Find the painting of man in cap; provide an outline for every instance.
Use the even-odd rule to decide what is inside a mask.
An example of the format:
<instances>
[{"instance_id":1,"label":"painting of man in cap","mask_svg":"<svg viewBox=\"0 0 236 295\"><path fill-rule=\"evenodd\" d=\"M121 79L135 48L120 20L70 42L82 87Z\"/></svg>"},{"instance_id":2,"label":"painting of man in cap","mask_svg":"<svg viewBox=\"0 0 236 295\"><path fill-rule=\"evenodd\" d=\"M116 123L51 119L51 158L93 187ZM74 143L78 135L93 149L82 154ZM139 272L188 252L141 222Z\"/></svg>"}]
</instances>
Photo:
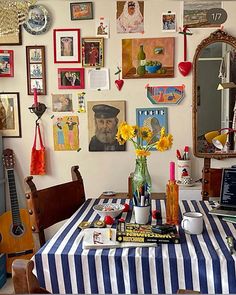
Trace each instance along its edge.
<instances>
[{"instance_id":1,"label":"painting of man in cap","mask_svg":"<svg viewBox=\"0 0 236 295\"><path fill-rule=\"evenodd\" d=\"M144 6L144 1L130 0L126 1L117 1L117 32L120 33L143 33L144 31L144 20L143 16ZM120 14L121 9L122 11ZM123 10L122 9L123 6Z\"/></svg>"},{"instance_id":2,"label":"painting of man in cap","mask_svg":"<svg viewBox=\"0 0 236 295\"><path fill-rule=\"evenodd\" d=\"M125 146L119 144L116 139L116 135L118 128L118 124L125 120L124 115L124 111L125 101L117 101L112 103L108 102L88 102L88 112L89 132L90 138L89 147L89 151L125 151Z\"/></svg>"}]
</instances>

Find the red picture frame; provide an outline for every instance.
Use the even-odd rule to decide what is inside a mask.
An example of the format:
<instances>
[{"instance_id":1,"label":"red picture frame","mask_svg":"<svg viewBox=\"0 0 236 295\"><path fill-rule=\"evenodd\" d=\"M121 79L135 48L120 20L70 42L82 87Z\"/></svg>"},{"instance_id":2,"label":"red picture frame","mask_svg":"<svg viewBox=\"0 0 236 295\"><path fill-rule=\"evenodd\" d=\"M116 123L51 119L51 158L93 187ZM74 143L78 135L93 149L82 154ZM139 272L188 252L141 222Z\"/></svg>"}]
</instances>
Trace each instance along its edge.
<instances>
[{"instance_id":1,"label":"red picture frame","mask_svg":"<svg viewBox=\"0 0 236 295\"><path fill-rule=\"evenodd\" d=\"M13 77L14 75L14 51L12 50L0 50L0 77Z\"/></svg>"},{"instance_id":2,"label":"red picture frame","mask_svg":"<svg viewBox=\"0 0 236 295\"><path fill-rule=\"evenodd\" d=\"M84 77L84 68L58 68L58 88L61 89L83 89L85 88Z\"/></svg>"},{"instance_id":3,"label":"red picture frame","mask_svg":"<svg viewBox=\"0 0 236 295\"><path fill-rule=\"evenodd\" d=\"M54 29L53 31L54 53L54 63L75 63L80 62L80 29Z\"/></svg>"}]
</instances>

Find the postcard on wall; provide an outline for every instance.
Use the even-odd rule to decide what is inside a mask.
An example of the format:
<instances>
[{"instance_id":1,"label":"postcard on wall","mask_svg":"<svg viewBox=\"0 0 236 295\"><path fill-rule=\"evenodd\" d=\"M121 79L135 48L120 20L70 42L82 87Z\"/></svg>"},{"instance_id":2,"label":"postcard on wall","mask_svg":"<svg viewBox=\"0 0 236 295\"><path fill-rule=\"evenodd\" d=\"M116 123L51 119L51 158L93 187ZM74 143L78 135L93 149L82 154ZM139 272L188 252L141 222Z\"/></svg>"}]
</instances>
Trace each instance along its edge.
<instances>
[{"instance_id":1,"label":"postcard on wall","mask_svg":"<svg viewBox=\"0 0 236 295\"><path fill-rule=\"evenodd\" d=\"M174 77L174 57L175 37L165 37L163 38L151 38L129 39L122 39L122 78L126 79L149 78L170 78Z\"/></svg>"},{"instance_id":2,"label":"postcard on wall","mask_svg":"<svg viewBox=\"0 0 236 295\"><path fill-rule=\"evenodd\" d=\"M85 92L81 92L83 93L77 93L78 97L78 113L84 113L86 112L85 97Z\"/></svg>"},{"instance_id":3,"label":"postcard on wall","mask_svg":"<svg viewBox=\"0 0 236 295\"><path fill-rule=\"evenodd\" d=\"M154 134L154 136L152 139L151 144L153 141L153 143L158 140L160 136L160 132L162 127L165 127L166 134L168 131L168 108L164 107L162 108L140 108L136 109L136 124L141 127L142 126L148 127ZM156 150L154 147L152 150Z\"/></svg>"},{"instance_id":4,"label":"postcard on wall","mask_svg":"<svg viewBox=\"0 0 236 295\"><path fill-rule=\"evenodd\" d=\"M162 31L165 32L176 32L176 13L169 12L167 13L163 13L162 16Z\"/></svg>"},{"instance_id":5,"label":"postcard on wall","mask_svg":"<svg viewBox=\"0 0 236 295\"><path fill-rule=\"evenodd\" d=\"M72 98L72 94L52 94L52 111L55 112L72 112L73 110Z\"/></svg>"},{"instance_id":6,"label":"postcard on wall","mask_svg":"<svg viewBox=\"0 0 236 295\"><path fill-rule=\"evenodd\" d=\"M92 90L109 90L110 86L109 85L109 69L107 68L102 68L98 69L89 69L88 72L88 88Z\"/></svg>"},{"instance_id":7,"label":"postcard on wall","mask_svg":"<svg viewBox=\"0 0 236 295\"><path fill-rule=\"evenodd\" d=\"M144 31L144 1L140 1L134 0L130 1L128 0L126 1L117 1L116 24L117 22L117 33L143 33Z\"/></svg>"},{"instance_id":8,"label":"postcard on wall","mask_svg":"<svg viewBox=\"0 0 236 295\"><path fill-rule=\"evenodd\" d=\"M101 18L98 21L97 19L95 24L96 32L96 36L99 37L109 38L109 21L107 19Z\"/></svg>"},{"instance_id":9,"label":"postcard on wall","mask_svg":"<svg viewBox=\"0 0 236 295\"><path fill-rule=\"evenodd\" d=\"M57 117L53 117L53 130L54 146L54 150L57 151L77 151L79 148L79 131L78 124L79 126L79 121L77 116L61 116Z\"/></svg>"},{"instance_id":10,"label":"postcard on wall","mask_svg":"<svg viewBox=\"0 0 236 295\"><path fill-rule=\"evenodd\" d=\"M121 122L125 121L125 101L88 101L87 106L88 119L88 123L89 145L89 151L125 151L125 145L120 145L116 138L116 134L118 130L118 127Z\"/></svg>"},{"instance_id":11,"label":"postcard on wall","mask_svg":"<svg viewBox=\"0 0 236 295\"><path fill-rule=\"evenodd\" d=\"M184 96L184 90L185 86L183 85L179 86L148 86L147 89L147 96L150 101L154 104L176 104L180 103Z\"/></svg>"},{"instance_id":12,"label":"postcard on wall","mask_svg":"<svg viewBox=\"0 0 236 295\"><path fill-rule=\"evenodd\" d=\"M204 1L195 0L191 1L183 1L183 26L187 26L190 28L218 27L221 25L219 24L210 24L207 20L207 13L210 9L217 8L222 8L222 1Z\"/></svg>"}]
</instances>

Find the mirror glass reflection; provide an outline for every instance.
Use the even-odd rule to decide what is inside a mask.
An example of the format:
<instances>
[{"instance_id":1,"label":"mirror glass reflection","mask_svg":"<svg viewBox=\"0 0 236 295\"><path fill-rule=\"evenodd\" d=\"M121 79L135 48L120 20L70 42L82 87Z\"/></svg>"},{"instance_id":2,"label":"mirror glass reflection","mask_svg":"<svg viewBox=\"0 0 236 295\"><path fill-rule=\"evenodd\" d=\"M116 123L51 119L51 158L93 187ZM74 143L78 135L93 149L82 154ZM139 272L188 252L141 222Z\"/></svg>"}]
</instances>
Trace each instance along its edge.
<instances>
[{"instance_id":1,"label":"mirror glass reflection","mask_svg":"<svg viewBox=\"0 0 236 295\"><path fill-rule=\"evenodd\" d=\"M224 152L229 153L236 152L235 135L236 133L231 132L228 136L227 143L222 150L217 149L213 144L206 141L204 135L210 131L217 130L224 128L235 128L235 122L236 110L235 106L236 88L227 88L230 86L224 83L231 82L236 83L236 51L234 46L224 42L214 42L202 48L196 61L196 96L195 100L196 104L196 115L197 125L196 123L197 149L197 153L211 153ZM219 84L224 85L226 89L217 90ZM222 131L227 132L228 130Z\"/></svg>"}]
</instances>

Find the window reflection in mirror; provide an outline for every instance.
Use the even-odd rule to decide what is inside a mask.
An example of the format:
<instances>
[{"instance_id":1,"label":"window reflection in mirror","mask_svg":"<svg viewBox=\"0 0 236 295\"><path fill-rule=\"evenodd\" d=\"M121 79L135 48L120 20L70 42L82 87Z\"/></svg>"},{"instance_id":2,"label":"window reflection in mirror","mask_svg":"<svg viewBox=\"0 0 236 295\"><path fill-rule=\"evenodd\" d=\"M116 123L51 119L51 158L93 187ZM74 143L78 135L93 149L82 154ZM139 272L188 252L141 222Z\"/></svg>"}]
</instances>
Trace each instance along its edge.
<instances>
[{"instance_id":1,"label":"window reflection in mirror","mask_svg":"<svg viewBox=\"0 0 236 295\"><path fill-rule=\"evenodd\" d=\"M220 151L211 144L206 142L204 135L208 132L214 130L219 130L222 128L234 128L233 120L234 114L234 109L236 94L236 88L217 90L219 83L232 82L236 82L236 53L234 47L224 42L215 42L201 49L196 62L196 100L197 118L196 116L197 124L196 128L197 144L197 153L214 153ZM230 133L228 140L229 143L225 146L225 150L232 150L236 149L234 141L235 133Z\"/></svg>"}]
</instances>

